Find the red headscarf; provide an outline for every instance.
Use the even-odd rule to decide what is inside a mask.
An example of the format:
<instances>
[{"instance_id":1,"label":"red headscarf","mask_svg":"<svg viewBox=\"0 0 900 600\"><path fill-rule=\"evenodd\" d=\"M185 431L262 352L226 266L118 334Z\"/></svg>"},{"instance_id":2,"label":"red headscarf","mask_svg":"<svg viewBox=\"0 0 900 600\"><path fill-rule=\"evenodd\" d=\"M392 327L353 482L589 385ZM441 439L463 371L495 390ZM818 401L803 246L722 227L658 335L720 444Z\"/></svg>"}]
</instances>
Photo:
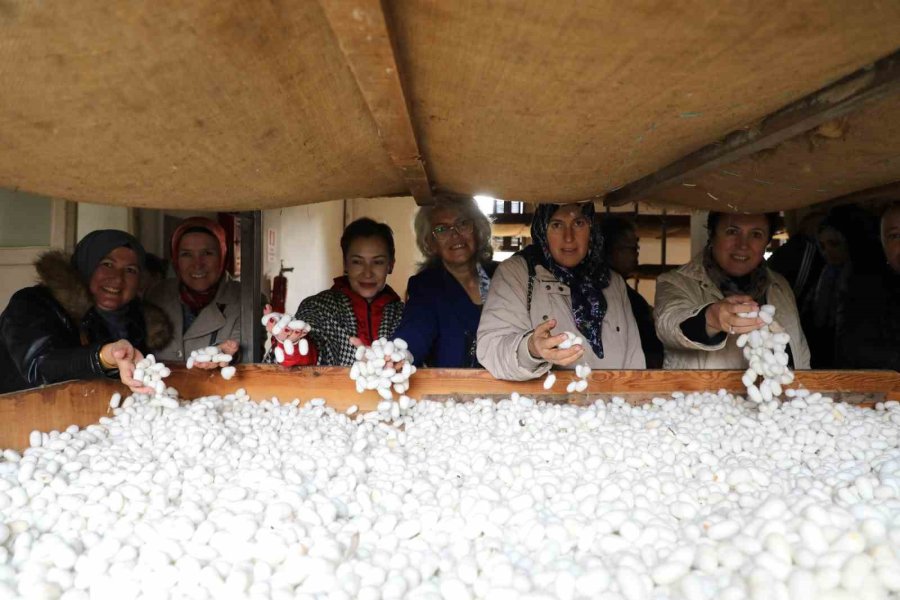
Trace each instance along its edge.
<instances>
[{"instance_id":1,"label":"red headscarf","mask_svg":"<svg viewBox=\"0 0 900 600\"><path fill-rule=\"evenodd\" d=\"M226 236L224 229L213 220L203 217L191 217L183 221L176 229L172 236L171 243L171 253L173 267L180 282L180 296L182 301L195 315L211 302L217 293L218 286L225 269L225 259L227 251ZM192 229L202 229L217 239L219 243L220 253L220 267L217 276L217 284L203 292L198 292L189 288L184 284L179 270L178 257L181 241L184 235Z\"/></svg>"}]
</instances>

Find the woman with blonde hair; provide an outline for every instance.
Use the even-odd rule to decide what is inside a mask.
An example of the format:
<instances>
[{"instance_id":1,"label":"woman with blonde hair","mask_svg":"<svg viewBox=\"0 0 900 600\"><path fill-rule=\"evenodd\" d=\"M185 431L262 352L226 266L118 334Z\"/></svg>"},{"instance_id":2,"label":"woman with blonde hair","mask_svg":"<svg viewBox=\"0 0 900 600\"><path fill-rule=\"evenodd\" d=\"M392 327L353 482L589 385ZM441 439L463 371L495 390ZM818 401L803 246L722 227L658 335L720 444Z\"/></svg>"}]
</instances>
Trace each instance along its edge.
<instances>
[{"instance_id":1,"label":"woman with blonde hair","mask_svg":"<svg viewBox=\"0 0 900 600\"><path fill-rule=\"evenodd\" d=\"M476 337L483 304L486 300L491 278L497 265L492 258L490 221L480 210L472 197L438 195L433 205L420 207L414 222L417 244L425 259L418 273L409 279L407 291L408 299L396 336L406 340L417 366L444 367L478 367L475 351Z\"/></svg>"}]
</instances>

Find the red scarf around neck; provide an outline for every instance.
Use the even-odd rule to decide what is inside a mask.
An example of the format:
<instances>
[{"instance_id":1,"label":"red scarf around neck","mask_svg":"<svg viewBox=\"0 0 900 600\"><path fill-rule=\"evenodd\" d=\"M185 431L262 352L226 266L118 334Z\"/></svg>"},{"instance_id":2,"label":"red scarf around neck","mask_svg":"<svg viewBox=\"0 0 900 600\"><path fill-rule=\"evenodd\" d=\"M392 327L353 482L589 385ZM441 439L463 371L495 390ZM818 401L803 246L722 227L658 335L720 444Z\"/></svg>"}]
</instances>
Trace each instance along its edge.
<instances>
[{"instance_id":1,"label":"red scarf around neck","mask_svg":"<svg viewBox=\"0 0 900 600\"><path fill-rule=\"evenodd\" d=\"M180 301L196 316L200 311L212 302L216 295L220 282L205 291L201 292L196 291L189 288L183 283L179 284Z\"/></svg>"}]
</instances>

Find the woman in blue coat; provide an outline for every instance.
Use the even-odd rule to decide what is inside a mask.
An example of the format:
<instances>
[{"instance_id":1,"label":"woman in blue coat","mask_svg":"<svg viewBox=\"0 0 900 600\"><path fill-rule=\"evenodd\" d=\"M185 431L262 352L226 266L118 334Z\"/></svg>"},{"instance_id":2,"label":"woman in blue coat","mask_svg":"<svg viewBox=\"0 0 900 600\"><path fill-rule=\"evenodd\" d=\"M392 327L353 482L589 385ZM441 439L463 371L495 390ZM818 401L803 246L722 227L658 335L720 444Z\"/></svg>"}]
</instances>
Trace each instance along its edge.
<instances>
[{"instance_id":1,"label":"woman in blue coat","mask_svg":"<svg viewBox=\"0 0 900 600\"><path fill-rule=\"evenodd\" d=\"M472 198L445 195L436 197L434 205L421 207L415 218L417 245L425 257L419 272L409 279L407 291L408 298L402 319L394 336L407 340L417 366L450 368L479 366L475 354L476 337L483 304L497 263L492 260L491 233L490 222Z\"/></svg>"}]
</instances>

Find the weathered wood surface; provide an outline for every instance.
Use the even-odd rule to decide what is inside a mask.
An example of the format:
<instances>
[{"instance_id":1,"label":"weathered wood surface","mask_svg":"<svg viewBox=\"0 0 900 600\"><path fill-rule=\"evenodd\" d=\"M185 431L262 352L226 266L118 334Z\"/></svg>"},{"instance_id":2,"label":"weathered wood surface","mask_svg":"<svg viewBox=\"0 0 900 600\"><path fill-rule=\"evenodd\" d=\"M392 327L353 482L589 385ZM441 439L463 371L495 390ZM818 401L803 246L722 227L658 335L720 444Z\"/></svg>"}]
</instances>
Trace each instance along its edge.
<instances>
[{"instance_id":1,"label":"weathered wood surface","mask_svg":"<svg viewBox=\"0 0 900 600\"><path fill-rule=\"evenodd\" d=\"M504 397L515 391L544 400L584 404L599 398L620 396L637 405L676 390L693 391L725 389L732 392L742 392L741 371L592 371L589 390L583 394L564 394L565 386L575 377L573 371L560 371L552 393L543 390L542 379L525 382L498 381L485 371L476 369L422 369L413 377L408 395L417 398L470 400L479 397ZM168 382L186 399L216 394L223 395L244 387L254 400L268 399L274 396L285 402L298 398L304 401L322 397L336 410L342 411L354 403L363 411L373 410L380 399L376 392L357 393L345 367L314 367L289 370L273 365L238 365L237 377L227 382L215 372L174 368ZM123 385L111 379L67 382L0 396L0 447L26 447L29 433L34 430L60 430L72 424L87 426L107 414L109 397L116 391L127 393ZM867 394L879 398L900 400L900 373L889 371L799 371L796 380L809 389L834 394ZM870 400L861 404L870 407L875 401Z\"/></svg>"}]
</instances>

